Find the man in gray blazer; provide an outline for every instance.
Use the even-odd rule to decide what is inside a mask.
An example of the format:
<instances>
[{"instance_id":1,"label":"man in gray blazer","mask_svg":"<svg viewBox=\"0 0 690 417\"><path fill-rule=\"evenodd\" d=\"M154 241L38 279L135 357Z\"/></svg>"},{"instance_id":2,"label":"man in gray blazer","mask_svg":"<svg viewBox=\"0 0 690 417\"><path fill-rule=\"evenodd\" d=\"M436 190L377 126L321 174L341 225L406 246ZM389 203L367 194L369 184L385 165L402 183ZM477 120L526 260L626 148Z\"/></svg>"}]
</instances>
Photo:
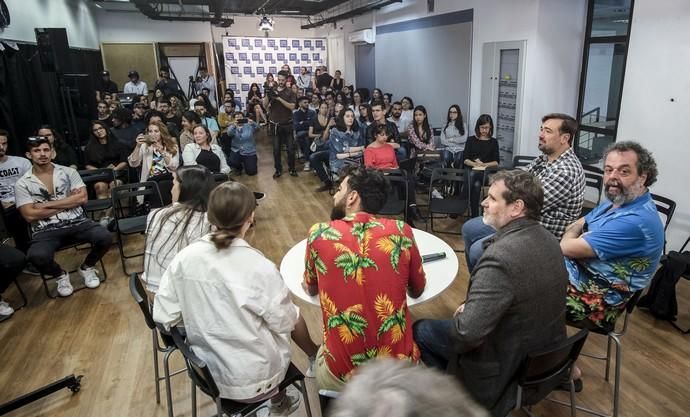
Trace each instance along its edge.
<instances>
[{"instance_id":1,"label":"man in gray blazer","mask_svg":"<svg viewBox=\"0 0 690 417\"><path fill-rule=\"evenodd\" d=\"M421 351L421 359L425 364L453 372L478 402L491 411L492 415L504 417L515 404L517 383L515 374L528 353L547 348L566 338L564 295L569 282L558 240L539 223L543 200L543 190L538 179L528 172L515 170L498 172L494 177L487 197L482 203L484 210L484 221L496 229L497 233L486 241L486 248L470 278L470 286L465 303L459 306L451 320L420 320L413 326L414 337Z\"/></svg>"}]
</instances>

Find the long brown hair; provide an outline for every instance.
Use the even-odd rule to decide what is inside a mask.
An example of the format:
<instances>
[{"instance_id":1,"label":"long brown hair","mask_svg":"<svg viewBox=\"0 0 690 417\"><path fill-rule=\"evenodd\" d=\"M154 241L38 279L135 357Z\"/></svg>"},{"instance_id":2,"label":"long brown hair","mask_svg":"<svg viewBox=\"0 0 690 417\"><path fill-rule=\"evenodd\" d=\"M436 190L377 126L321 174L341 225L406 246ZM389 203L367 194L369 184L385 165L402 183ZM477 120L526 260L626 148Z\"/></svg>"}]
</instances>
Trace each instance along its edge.
<instances>
[{"instance_id":1,"label":"long brown hair","mask_svg":"<svg viewBox=\"0 0 690 417\"><path fill-rule=\"evenodd\" d=\"M176 155L178 151L175 138L170 135L169 131L164 123L156 121L150 121L148 125L149 126L153 125L157 126L160 132L161 137L161 141L165 148L167 152L169 152L172 156ZM148 126L147 131L148 133Z\"/></svg>"},{"instance_id":2,"label":"long brown hair","mask_svg":"<svg viewBox=\"0 0 690 417\"><path fill-rule=\"evenodd\" d=\"M218 186L212 191L210 196L207 214L209 222L218 229L211 234L211 240L218 250L224 249L230 246L235 238L241 233L241 230L246 221L252 214L256 208L256 200L252 191L242 184L238 182L224 182Z\"/></svg>"}]
</instances>

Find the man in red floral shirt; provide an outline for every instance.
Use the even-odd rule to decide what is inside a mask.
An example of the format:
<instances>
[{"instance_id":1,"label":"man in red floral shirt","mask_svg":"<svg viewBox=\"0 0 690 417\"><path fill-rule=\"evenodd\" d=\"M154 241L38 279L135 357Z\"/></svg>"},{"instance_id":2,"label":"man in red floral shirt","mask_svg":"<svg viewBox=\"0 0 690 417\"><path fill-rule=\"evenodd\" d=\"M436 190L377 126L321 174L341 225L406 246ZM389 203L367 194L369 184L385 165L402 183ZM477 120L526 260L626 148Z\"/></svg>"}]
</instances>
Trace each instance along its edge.
<instances>
[{"instance_id":1,"label":"man in red floral shirt","mask_svg":"<svg viewBox=\"0 0 690 417\"><path fill-rule=\"evenodd\" d=\"M319 351L316 372L317 383L321 389L341 390L355 368L372 358L393 357L418 362L420 353L413 340L406 295L416 298L422 294L426 281L421 258L410 227L401 220L378 218L371 214L379 211L385 204L387 184L382 172L358 167L347 173L334 196L334 205L329 223L317 223L310 229L305 258L306 267L303 286L310 295L319 294L323 316L324 342Z\"/></svg>"}]
</instances>

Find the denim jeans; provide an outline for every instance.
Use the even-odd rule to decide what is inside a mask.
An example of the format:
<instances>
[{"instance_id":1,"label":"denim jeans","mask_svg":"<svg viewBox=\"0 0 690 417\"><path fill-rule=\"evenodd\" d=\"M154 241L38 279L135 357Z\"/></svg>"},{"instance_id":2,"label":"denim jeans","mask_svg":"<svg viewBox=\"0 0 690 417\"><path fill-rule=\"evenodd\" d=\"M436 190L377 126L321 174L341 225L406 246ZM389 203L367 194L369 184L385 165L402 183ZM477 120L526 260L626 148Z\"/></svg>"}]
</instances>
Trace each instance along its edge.
<instances>
[{"instance_id":1,"label":"denim jeans","mask_svg":"<svg viewBox=\"0 0 690 417\"><path fill-rule=\"evenodd\" d=\"M256 175L258 171L257 165L258 161L257 155L242 155L238 152L231 151L228 158L229 162L228 161L229 166L241 172L243 169L246 174L250 176Z\"/></svg>"},{"instance_id":2,"label":"denim jeans","mask_svg":"<svg viewBox=\"0 0 690 417\"><path fill-rule=\"evenodd\" d=\"M463 157L464 155L464 151L460 151L454 153L444 148L441 152L441 156L444 163L444 167L449 168L462 168L464 165L464 161Z\"/></svg>"},{"instance_id":3,"label":"denim jeans","mask_svg":"<svg viewBox=\"0 0 690 417\"><path fill-rule=\"evenodd\" d=\"M330 153L327 149L325 150L318 150L310 155L309 160L311 169L314 169L322 183L327 184L331 183L330 175L327 170L329 162Z\"/></svg>"},{"instance_id":4,"label":"denim jeans","mask_svg":"<svg viewBox=\"0 0 690 417\"><path fill-rule=\"evenodd\" d=\"M297 144L305 160L308 161L311 153L310 147L311 141L308 136L308 131L304 130L302 131L295 132L295 136Z\"/></svg>"},{"instance_id":5,"label":"denim jeans","mask_svg":"<svg viewBox=\"0 0 690 417\"><path fill-rule=\"evenodd\" d=\"M475 217L479 216L479 207L481 202L479 200L485 176L484 177L485 171L477 171L470 168L466 168L466 175L467 181L469 185L470 197L470 217L474 218Z\"/></svg>"},{"instance_id":6,"label":"denim jeans","mask_svg":"<svg viewBox=\"0 0 690 417\"><path fill-rule=\"evenodd\" d=\"M462 233L465 246L465 255L469 273L471 274L476 264L481 257L484 249L482 245L483 241L492 236L496 231L492 226L485 224L482 217L475 217L464 223L462 227Z\"/></svg>"},{"instance_id":7,"label":"denim jeans","mask_svg":"<svg viewBox=\"0 0 690 417\"><path fill-rule=\"evenodd\" d=\"M442 371L446 370L448 364L450 343L448 335L452 328L453 324L453 320L439 320L423 319L414 323L413 328L413 337L420 350L422 362L428 366L436 368Z\"/></svg>"}]
</instances>

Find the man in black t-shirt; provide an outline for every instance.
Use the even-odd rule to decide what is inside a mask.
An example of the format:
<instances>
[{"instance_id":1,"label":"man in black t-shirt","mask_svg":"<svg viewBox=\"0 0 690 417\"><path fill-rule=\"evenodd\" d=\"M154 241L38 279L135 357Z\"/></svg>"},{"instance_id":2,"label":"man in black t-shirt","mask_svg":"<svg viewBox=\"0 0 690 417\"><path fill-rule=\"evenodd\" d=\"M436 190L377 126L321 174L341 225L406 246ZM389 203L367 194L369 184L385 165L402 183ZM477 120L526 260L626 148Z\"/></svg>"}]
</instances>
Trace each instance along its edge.
<instances>
[{"instance_id":1,"label":"man in black t-shirt","mask_svg":"<svg viewBox=\"0 0 690 417\"><path fill-rule=\"evenodd\" d=\"M177 80L170 78L170 69L166 66L160 67L159 78L153 89L161 89L161 90L165 96L168 96L182 90Z\"/></svg>"},{"instance_id":2,"label":"man in black t-shirt","mask_svg":"<svg viewBox=\"0 0 690 417\"><path fill-rule=\"evenodd\" d=\"M317 77L316 81L316 85L319 90L323 87L329 88L332 80L333 80L333 77L327 72L327 68L326 66L322 66L321 70L321 74Z\"/></svg>"},{"instance_id":3,"label":"man in black t-shirt","mask_svg":"<svg viewBox=\"0 0 690 417\"><path fill-rule=\"evenodd\" d=\"M104 100L106 94L118 94L118 87L116 83L110 80L110 76L109 71L101 71L101 80L96 83L96 100L99 101Z\"/></svg>"},{"instance_id":4,"label":"man in black t-shirt","mask_svg":"<svg viewBox=\"0 0 690 417\"><path fill-rule=\"evenodd\" d=\"M177 131L180 131L182 127L181 124L181 117L176 115L175 110L172 106L170 101L167 97L158 101L158 111L164 115L164 123L174 125Z\"/></svg>"},{"instance_id":5,"label":"man in black t-shirt","mask_svg":"<svg viewBox=\"0 0 690 417\"><path fill-rule=\"evenodd\" d=\"M281 148L284 143L287 147L289 175L296 177L298 175L295 167L295 148L292 123L296 100L296 95L292 90L286 87L286 81L289 74L284 71L280 71L277 75L278 86L273 89L267 89L264 99L264 107L270 106L269 118L270 124L270 131L273 141L273 151L275 172L272 178L279 178L282 174Z\"/></svg>"}]
</instances>

